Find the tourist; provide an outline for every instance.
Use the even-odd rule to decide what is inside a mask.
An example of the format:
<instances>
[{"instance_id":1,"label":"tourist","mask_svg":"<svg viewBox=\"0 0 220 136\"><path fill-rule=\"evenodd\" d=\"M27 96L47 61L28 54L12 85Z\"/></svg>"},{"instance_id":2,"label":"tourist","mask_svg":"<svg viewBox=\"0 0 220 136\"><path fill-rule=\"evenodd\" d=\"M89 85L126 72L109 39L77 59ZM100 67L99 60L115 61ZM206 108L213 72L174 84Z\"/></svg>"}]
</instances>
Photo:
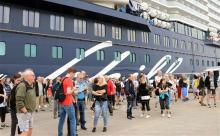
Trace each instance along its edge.
<instances>
[{"instance_id":1,"label":"tourist","mask_svg":"<svg viewBox=\"0 0 220 136\"><path fill-rule=\"evenodd\" d=\"M110 77L106 76L105 75L105 79L107 82L107 90L108 104L109 111L111 116L113 116L113 109L115 109L114 105L115 107L115 101L116 89L115 85Z\"/></svg>"},{"instance_id":2,"label":"tourist","mask_svg":"<svg viewBox=\"0 0 220 136\"><path fill-rule=\"evenodd\" d=\"M134 84L133 85L134 78L132 74L130 74L126 83L125 84L125 90L127 98L127 119L131 120L131 119L135 117L131 115L133 114L132 113L133 103L135 95Z\"/></svg>"},{"instance_id":3,"label":"tourist","mask_svg":"<svg viewBox=\"0 0 220 136\"><path fill-rule=\"evenodd\" d=\"M119 105L117 106L121 105L120 102L120 98L121 94L122 86L121 82L119 78L116 78L115 84L116 88L116 105Z\"/></svg>"},{"instance_id":4,"label":"tourist","mask_svg":"<svg viewBox=\"0 0 220 136\"><path fill-rule=\"evenodd\" d=\"M200 99L199 104L200 102L201 106L206 106L206 104L204 104L204 99L206 95L206 91L204 79L202 75L202 73L199 77L199 84L198 89L200 90L199 95L200 95Z\"/></svg>"},{"instance_id":5,"label":"tourist","mask_svg":"<svg viewBox=\"0 0 220 136\"><path fill-rule=\"evenodd\" d=\"M208 75L206 77L205 81L205 85L207 89L207 103L209 108L211 108L210 101L211 96L213 97L214 103L214 107L216 107L216 93L217 83L217 79L214 75L214 72L212 71L208 71Z\"/></svg>"},{"instance_id":6,"label":"tourist","mask_svg":"<svg viewBox=\"0 0 220 136\"><path fill-rule=\"evenodd\" d=\"M140 81L138 89L138 93L140 97L140 101L142 105L142 112L141 117L142 117L146 116L144 117L149 118L151 117L149 111L150 113L150 90L146 82L145 77L146 76L142 75L140 77ZM146 108L147 110L148 113L146 113Z\"/></svg>"},{"instance_id":7,"label":"tourist","mask_svg":"<svg viewBox=\"0 0 220 136\"><path fill-rule=\"evenodd\" d=\"M36 95L37 95L36 102L36 110L34 111L38 112L39 110L44 111L45 111L44 108L44 101L45 89L45 85L43 83L43 79L44 81L43 77L39 77L41 76L37 77L37 79L35 83Z\"/></svg>"},{"instance_id":8,"label":"tourist","mask_svg":"<svg viewBox=\"0 0 220 136\"><path fill-rule=\"evenodd\" d=\"M10 127L6 124L5 123L6 116L7 110L7 101L8 97L6 93L6 90L4 88L4 83L5 79L4 78L6 77L2 76L4 77L0 77L0 114L1 120L0 129L2 129L6 127Z\"/></svg>"},{"instance_id":9,"label":"tourist","mask_svg":"<svg viewBox=\"0 0 220 136\"><path fill-rule=\"evenodd\" d=\"M87 128L85 126L86 121L85 120L85 105L86 107L85 102L85 95L87 92L88 91L87 84L84 80L83 74L81 73L80 72L77 76L76 85L76 89L77 89L75 93L76 93L77 99L77 105L79 112L80 117L80 121L81 129L83 130L87 130Z\"/></svg>"},{"instance_id":10,"label":"tourist","mask_svg":"<svg viewBox=\"0 0 220 136\"><path fill-rule=\"evenodd\" d=\"M197 75L194 75L192 83L193 90L194 96L195 99L199 99L199 89L198 88L199 84L199 80Z\"/></svg>"},{"instance_id":11,"label":"tourist","mask_svg":"<svg viewBox=\"0 0 220 136\"><path fill-rule=\"evenodd\" d=\"M66 75L63 79L62 81L63 89L65 96L65 97L64 101L60 102L60 106L59 113L60 116L58 128L58 136L63 136L63 128L66 115L67 113L70 123L70 136L76 136L76 125L75 110L73 104L73 97L72 95L74 91L73 85L73 81L72 80L75 74L76 70L73 68L69 68Z\"/></svg>"},{"instance_id":12,"label":"tourist","mask_svg":"<svg viewBox=\"0 0 220 136\"><path fill-rule=\"evenodd\" d=\"M169 86L164 78L162 78L159 84L158 84L160 96L159 97L161 109L161 113L162 117L165 117L165 109L166 111L168 118L169 118L171 117L169 105Z\"/></svg>"},{"instance_id":13,"label":"tourist","mask_svg":"<svg viewBox=\"0 0 220 136\"><path fill-rule=\"evenodd\" d=\"M22 132L21 136L31 136L34 122L33 121L33 112L35 111L36 105L36 95L34 81L35 83L35 75L32 69L26 69L23 74L24 78L24 80L17 86L16 91L16 104L17 112L18 124L21 132Z\"/></svg>"},{"instance_id":14,"label":"tourist","mask_svg":"<svg viewBox=\"0 0 220 136\"><path fill-rule=\"evenodd\" d=\"M59 115L59 102L57 98L56 99L56 94L57 94L61 84L61 77L57 77L56 79L56 83L53 85L52 90L52 94L54 99L53 102L53 118L56 119Z\"/></svg>"},{"instance_id":15,"label":"tourist","mask_svg":"<svg viewBox=\"0 0 220 136\"><path fill-rule=\"evenodd\" d=\"M17 113L16 106L16 89L18 85L21 81L22 79L20 74L15 74L12 79L12 83L13 81L14 86L11 92L10 104L11 114L11 135L9 136L15 136L16 129L17 123L18 125L18 120L16 114ZM18 128L18 134L20 134L21 133L19 127Z\"/></svg>"},{"instance_id":16,"label":"tourist","mask_svg":"<svg viewBox=\"0 0 220 136\"><path fill-rule=\"evenodd\" d=\"M157 109L159 102L159 92L158 83L159 85L161 78L162 80L162 71L158 70L160 71L157 71L157 75L155 77L154 83L153 83L155 95L156 96L155 105L155 109Z\"/></svg>"},{"instance_id":17,"label":"tourist","mask_svg":"<svg viewBox=\"0 0 220 136\"><path fill-rule=\"evenodd\" d=\"M102 114L104 123L103 132L106 132L107 131L108 121L108 110L107 93L107 84L104 77L103 76L99 76L98 78L98 82L97 85L94 86L93 94L96 100L95 101L95 109L94 126L92 132L96 132L96 128L97 126L98 120L101 114Z\"/></svg>"},{"instance_id":18,"label":"tourist","mask_svg":"<svg viewBox=\"0 0 220 136\"><path fill-rule=\"evenodd\" d=\"M138 79L136 74L133 74L134 81L133 79L133 81L135 93L133 104L133 108L135 108L136 109L138 105L139 97L137 94L138 94L137 91L138 93L138 88L139 84Z\"/></svg>"}]
</instances>

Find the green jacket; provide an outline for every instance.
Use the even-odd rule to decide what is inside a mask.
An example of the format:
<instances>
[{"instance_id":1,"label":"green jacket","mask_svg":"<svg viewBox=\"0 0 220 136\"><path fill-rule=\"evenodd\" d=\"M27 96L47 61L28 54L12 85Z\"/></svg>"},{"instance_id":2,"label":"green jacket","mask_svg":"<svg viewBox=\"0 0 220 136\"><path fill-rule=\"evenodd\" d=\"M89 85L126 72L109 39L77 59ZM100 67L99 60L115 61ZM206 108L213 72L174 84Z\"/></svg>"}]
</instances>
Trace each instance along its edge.
<instances>
[{"instance_id":1,"label":"green jacket","mask_svg":"<svg viewBox=\"0 0 220 136\"><path fill-rule=\"evenodd\" d=\"M22 112L20 110L24 107L26 108L28 112L34 112L36 105L36 94L34 85L33 87L32 87L27 84L25 86L25 82L26 81L22 82L17 86L16 91L16 104L17 112L20 113ZM26 87L27 85L27 89Z\"/></svg>"}]
</instances>

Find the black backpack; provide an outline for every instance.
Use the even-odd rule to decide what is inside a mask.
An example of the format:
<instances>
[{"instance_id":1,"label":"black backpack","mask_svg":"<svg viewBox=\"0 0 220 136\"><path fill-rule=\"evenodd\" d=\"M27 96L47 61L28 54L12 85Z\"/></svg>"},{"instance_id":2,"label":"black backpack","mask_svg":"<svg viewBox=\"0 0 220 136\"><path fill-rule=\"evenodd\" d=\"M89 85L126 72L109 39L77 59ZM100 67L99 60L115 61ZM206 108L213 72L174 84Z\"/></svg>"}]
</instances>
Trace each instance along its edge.
<instances>
[{"instance_id":1,"label":"black backpack","mask_svg":"<svg viewBox=\"0 0 220 136\"><path fill-rule=\"evenodd\" d=\"M58 85L60 86L58 86L54 95L55 96L55 100L59 100L57 101L62 102L65 100L66 96L66 94L64 94L63 81L64 83L64 80L68 77L66 77L62 80L61 84Z\"/></svg>"}]
</instances>

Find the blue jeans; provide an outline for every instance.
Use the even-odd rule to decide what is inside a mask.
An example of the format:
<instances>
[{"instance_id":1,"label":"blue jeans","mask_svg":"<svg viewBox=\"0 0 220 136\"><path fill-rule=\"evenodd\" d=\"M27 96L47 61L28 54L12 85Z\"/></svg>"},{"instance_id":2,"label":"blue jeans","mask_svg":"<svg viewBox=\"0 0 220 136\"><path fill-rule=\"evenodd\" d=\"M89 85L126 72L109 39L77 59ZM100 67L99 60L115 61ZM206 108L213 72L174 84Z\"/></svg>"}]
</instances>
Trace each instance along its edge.
<instances>
[{"instance_id":1,"label":"blue jeans","mask_svg":"<svg viewBox=\"0 0 220 136\"><path fill-rule=\"evenodd\" d=\"M63 128L65 120L66 114L68 115L70 122L70 136L75 136L76 134L76 123L75 114L75 110L73 106L74 105L69 105L71 106L60 106L59 112L60 116L58 128L58 136L63 136Z\"/></svg>"},{"instance_id":2,"label":"blue jeans","mask_svg":"<svg viewBox=\"0 0 220 136\"><path fill-rule=\"evenodd\" d=\"M127 97L127 116L132 116L132 109L134 100L134 96L131 95Z\"/></svg>"},{"instance_id":3,"label":"blue jeans","mask_svg":"<svg viewBox=\"0 0 220 136\"><path fill-rule=\"evenodd\" d=\"M94 128L96 128L98 121L99 118L102 112L102 114L104 123L104 127L107 127L108 123L108 102L106 101L96 101L95 104L95 111L94 124Z\"/></svg>"},{"instance_id":4,"label":"blue jeans","mask_svg":"<svg viewBox=\"0 0 220 136\"><path fill-rule=\"evenodd\" d=\"M77 104L80 115L80 120L81 128L84 128L85 126L86 121L85 120L85 101L78 101Z\"/></svg>"}]
</instances>

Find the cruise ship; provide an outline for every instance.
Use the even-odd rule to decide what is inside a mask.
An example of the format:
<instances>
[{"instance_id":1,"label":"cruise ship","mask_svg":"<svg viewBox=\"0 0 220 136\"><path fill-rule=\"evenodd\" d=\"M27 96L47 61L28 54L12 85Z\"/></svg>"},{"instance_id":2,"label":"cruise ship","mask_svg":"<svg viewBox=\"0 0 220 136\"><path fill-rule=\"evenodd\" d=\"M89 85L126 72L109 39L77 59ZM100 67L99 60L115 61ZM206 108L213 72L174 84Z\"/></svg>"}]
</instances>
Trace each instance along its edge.
<instances>
[{"instance_id":1,"label":"cruise ship","mask_svg":"<svg viewBox=\"0 0 220 136\"><path fill-rule=\"evenodd\" d=\"M73 66L80 70L86 70L90 76L95 76L101 74L107 74L118 73L125 74L137 72L141 69L147 73L149 78L153 77L157 69L167 73L182 73L201 72L207 67L216 66L220 66L220 44L219 40L220 20L220 0L27 0L0 0L0 73L11 75L26 68L33 68L37 75L44 75L51 79L63 74L68 67Z\"/></svg>"}]
</instances>

